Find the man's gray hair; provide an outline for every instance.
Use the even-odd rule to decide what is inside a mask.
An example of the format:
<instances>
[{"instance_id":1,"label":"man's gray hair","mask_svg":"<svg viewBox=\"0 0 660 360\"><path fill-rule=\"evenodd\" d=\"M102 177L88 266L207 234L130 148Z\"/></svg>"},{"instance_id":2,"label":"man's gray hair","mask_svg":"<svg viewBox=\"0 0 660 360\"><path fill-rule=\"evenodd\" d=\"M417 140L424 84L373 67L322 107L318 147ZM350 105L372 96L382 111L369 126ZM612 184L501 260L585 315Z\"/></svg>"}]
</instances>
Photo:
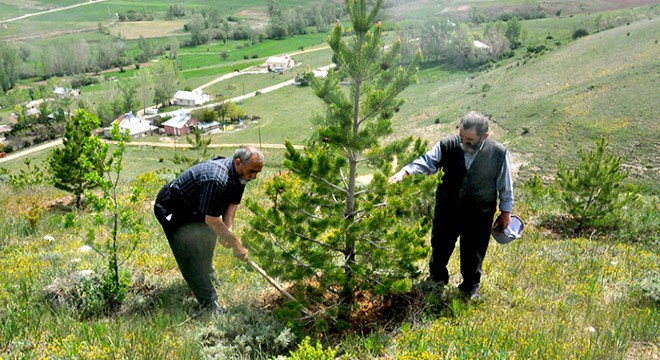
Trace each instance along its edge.
<instances>
[{"instance_id":1,"label":"man's gray hair","mask_svg":"<svg viewBox=\"0 0 660 360\"><path fill-rule=\"evenodd\" d=\"M237 149L233 155L233 159L239 158L241 161L241 163L247 163L252 155L256 155L259 162L264 162L264 155L260 150L255 147L251 146L244 146Z\"/></svg>"},{"instance_id":2,"label":"man's gray hair","mask_svg":"<svg viewBox=\"0 0 660 360\"><path fill-rule=\"evenodd\" d=\"M471 111L461 118L460 125L463 129L468 130L475 129L477 135L482 136L489 132L489 117L479 112Z\"/></svg>"}]
</instances>

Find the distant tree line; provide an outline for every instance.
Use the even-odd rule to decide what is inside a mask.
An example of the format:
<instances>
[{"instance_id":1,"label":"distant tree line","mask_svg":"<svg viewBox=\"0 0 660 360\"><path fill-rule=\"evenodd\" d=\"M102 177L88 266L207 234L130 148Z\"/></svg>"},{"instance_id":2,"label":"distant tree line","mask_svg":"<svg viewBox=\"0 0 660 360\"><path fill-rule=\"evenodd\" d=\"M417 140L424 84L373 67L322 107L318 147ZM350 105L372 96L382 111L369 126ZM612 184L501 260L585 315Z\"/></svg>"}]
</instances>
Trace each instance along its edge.
<instances>
[{"instance_id":1,"label":"distant tree line","mask_svg":"<svg viewBox=\"0 0 660 360\"><path fill-rule=\"evenodd\" d=\"M125 41L120 38L107 38L95 46L82 39L75 41L54 40L37 49L26 46L16 46L0 41L0 95L15 87L17 81L22 78L41 77L47 79L56 76L71 76L87 73L94 73L113 68L122 68L132 65L138 66L156 56L167 54L170 59L175 59L180 45L177 39L173 37L166 40L153 40L140 37L138 41L138 52L134 57L128 54ZM314 31L326 32L343 14L341 3L336 1L316 2L293 8L281 9L278 0L269 0L268 7L271 18L268 25L263 29L253 29L250 24L232 16L224 17L218 9L209 8L197 9L187 9L181 4L170 5L165 15L166 20L189 16L189 20L183 28L190 33L190 40L183 45L197 46L215 40L247 40L254 43L269 38L282 38ZM130 10L124 13L117 14L119 21L134 21L153 20L154 16L143 11ZM99 23L99 31L109 35L108 29Z\"/></svg>"},{"instance_id":2,"label":"distant tree line","mask_svg":"<svg viewBox=\"0 0 660 360\"><path fill-rule=\"evenodd\" d=\"M123 13L117 13L118 20L123 22L128 21L150 21L154 20L154 15L150 14L145 11L128 10L127 12Z\"/></svg>"},{"instance_id":3,"label":"distant tree line","mask_svg":"<svg viewBox=\"0 0 660 360\"><path fill-rule=\"evenodd\" d=\"M291 8L284 10L280 7L278 0L269 0L268 4L268 8L271 19L267 29L267 34L269 38L285 38L289 36L296 35L307 34L309 27L314 27L317 32L326 32L330 30L330 26L335 24L336 21L343 16L343 8L340 3L330 1L319 3L310 4L303 6Z\"/></svg>"},{"instance_id":4,"label":"distant tree line","mask_svg":"<svg viewBox=\"0 0 660 360\"><path fill-rule=\"evenodd\" d=\"M268 5L270 20L265 30L256 29L237 17L231 16L224 18L217 9L211 9L195 10L191 12L190 20L183 27L191 34L190 45L195 46L203 44L213 40L246 40L257 42L268 38L277 39L284 38L295 35L305 34L311 31L327 32L330 28L343 14L341 3L334 1L316 2L302 6L285 9L279 6L279 0L269 0ZM171 9L172 16L184 10L177 10Z\"/></svg>"},{"instance_id":5,"label":"distant tree line","mask_svg":"<svg viewBox=\"0 0 660 360\"><path fill-rule=\"evenodd\" d=\"M413 58L418 48L421 49L425 62L435 62L444 63L452 67L460 69L473 69L489 62L513 55L513 50L519 47L525 34L520 19L514 17L507 22L501 21L487 24L481 35L476 34L466 23L455 23L447 18L436 21L427 22L407 29L401 32L402 44L402 55L404 60ZM483 48L474 45L475 39L485 44L489 47Z\"/></svg>"}]
</instances>

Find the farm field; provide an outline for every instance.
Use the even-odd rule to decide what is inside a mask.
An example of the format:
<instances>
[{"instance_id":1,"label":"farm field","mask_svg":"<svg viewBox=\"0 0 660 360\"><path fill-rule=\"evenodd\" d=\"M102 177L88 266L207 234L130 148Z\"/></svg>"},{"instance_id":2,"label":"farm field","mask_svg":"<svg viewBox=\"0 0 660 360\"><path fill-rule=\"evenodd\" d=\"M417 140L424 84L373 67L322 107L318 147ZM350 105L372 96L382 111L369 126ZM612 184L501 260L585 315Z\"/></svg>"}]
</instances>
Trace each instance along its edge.
<instances>
[{"instance_id":1,"label":"farm field","mask_svg":"<svg viewBox=\"0 0 660 360\"><path fill-rule=\"evenodd\" d=\"M193 318L197 303L183 280L152 208L159 188L185 166L174 162L176 154L195 158L200 154L183 146L187 139L154 135L131 140L125 150L118 194L124 214L140 231L122 233L120 245L135 244L134 248L121 248L129 290L119 311L109 314L93 313L96 289L83 289L81 294L63 294L59 306L46 298L45 288L72 273L88 269L103 274L106 258L87 246L94 242L103 253L112 234L111 214L74 206L72 194L46 183L16 186L14 175L31 180L47 169L48 150L0 162L0 295L0 360L29 359L506 359L660 359L660 158L658 96L660 8L656 1L611 1L603 0L535 2L525 1L456 1L394 0L385 2L386 44L411 25L452 14L453 19L543 8L547 17L520 21L525 31L523 44L511 56L470 71L435 62L421 62L416 81L400 94L406 101L393 115L392 132L383 143L411 136L433 143L457 130L458 118L473 109L492 115L491 136L509 148L514 172L515 213L525 220L525 235L506 246L490 241L479 302L466 301L455 287L460 283L459 244L449 264L450 283L442 289L429 289L423 279L428 272L428 259L415 264L422 276L411 280L411 291L382 297L373 291L358 294L351 325L336 326L329 317L304 317L260 275L221 246L215 248L214 268L219 299L227 311L212 318ZM232 231L243 239L257 215L248 209L249 202L286 201L272 181L286 171L284 141L303 147L327 109L309 86L289 86L240 101L237 105L257 120L245 120L246 129L205 136L212 141L206 157L231 155L238 144L260 144L267 160L263 172L247 188ZM231 98L294 79L306 69L329 65L333 57L324 33L312 33L280 40L211 42L197 46L181 46L177 51L179 88L195 89L237 69L256 68L269 56L289 54L299 65L284 72L242 75L203 88L206 93ZM636 198L623 212L622 229L613 225L606 233L570 233L570 219L555 196L558 164L578 165L581 149L593 149L600 138L608 139L611 152L620 157ZM111 22L107 14L139 7L132 1L110 0L11 23L0 38L23 37L13 42L36 50L50 44L85 39L94 48L110 36L96 31L57 35L80 17L80 27L96 27L99 20ZM169 56L160 54L154 61L104 72L100 83L82 87L82 102L93 108L119 94L122 85L142 80L148 69ZM223 14L255 23L268 21L268 1L186 1L186 7L219 9ZM82 1L0 1L0 21L50 7L78 4ZM172 23L163 16L175 0L145 0L138 5L157 15L152 24ZM155 45L173 36L182 41L190 36L180 23L146 36ZM313 292L314 282L284 284L297 298ZM21 79L20 86L51 86L64 78ZM111 27L134 39L146 22ZM357 170L362 181L371 178L375 169L362 163ZM130 54L138 54L138 40L125 39ZM306 2L278 0L284 10ZM0 109L0 124L4 123L13 109ZM576 29L588 29L588 36L572 39ZM472 35L481 35L486 24L472 26ZM254 255L253 260L260 265L272 260ZM81 300L65 305L66 296Z\"/></svg>"}]
</instances>

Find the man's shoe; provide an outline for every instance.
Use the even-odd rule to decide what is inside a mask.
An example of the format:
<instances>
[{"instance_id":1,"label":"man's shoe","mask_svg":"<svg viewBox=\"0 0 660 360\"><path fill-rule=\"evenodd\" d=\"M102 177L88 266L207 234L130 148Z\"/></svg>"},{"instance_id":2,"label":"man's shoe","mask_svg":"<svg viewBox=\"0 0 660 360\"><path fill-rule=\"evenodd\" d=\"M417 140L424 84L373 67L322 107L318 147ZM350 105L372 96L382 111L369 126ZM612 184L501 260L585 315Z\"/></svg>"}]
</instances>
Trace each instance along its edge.
<instances>
[{"instance_id":1,"label":"man's shoe","mask_svg":"<svg viewBox=\"0 0 660 360\"><path fill-rule=\"evenodd\" d=\"M475 288L470 292L469 297L470 301L481 301L481 297L479 292L479 288Z\"/></svg>"},{"instance_id":2,"label":"man's shoe","mask_svg":"<svg viewBox=\"0 0 660 360\"><path fill-rule=\"evenodd\" d=\"M204 317L211 316L216 316L222 314L226 312L225 308L224 308L217 300L210 303L203 308L198 314L198 315L202 315L202 313Z\"/></svg>"},{"instance_id":3,"label":"man's shoe","mask_svg":"<svg viewBox=\"0 0 660 360\"><path fill-rule=\"evenodd\" d=\"M477 287L467 291L459 288L461 295L467 300L476 302L481 301L481 298L478 287Z\"/></svg>"},{"instance_id":4,"label":"man's shoe","mask_svg":"<svg viewBox=\"0 0 660 360\"><path fill-rule=\"evenodd\" d=\"M434 280L432 276L428 276L420 283L422 291L431 291L442 290L447 284L447 282Z\"/></svg>"}]
</instances>

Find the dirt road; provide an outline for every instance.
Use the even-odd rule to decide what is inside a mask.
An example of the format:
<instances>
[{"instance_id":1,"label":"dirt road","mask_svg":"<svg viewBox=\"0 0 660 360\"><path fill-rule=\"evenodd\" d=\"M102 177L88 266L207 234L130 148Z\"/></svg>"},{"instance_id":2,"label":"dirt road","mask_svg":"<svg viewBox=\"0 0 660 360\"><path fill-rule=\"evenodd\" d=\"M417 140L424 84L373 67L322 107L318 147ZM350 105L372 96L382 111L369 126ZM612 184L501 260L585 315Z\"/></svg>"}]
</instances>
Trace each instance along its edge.
<instances>
[{"instance_id":1,"label":"dirt road","mask_svg":"<svg viewBox=\"0 0 660 360\"><path fill-rule=\"evenodd\" d=\"M0 20L0 24L10 22L21 20L27 18L37 16L44 14L50 13L67 10L78 7L83 6L90 5L98 3L108 1L106 0L88 0L90 1L69 6L42 11L34 13L27 14L17 17L4 20Z\"/></svg>"},{"instance_id":2,"label":"dirt road","mask_svg":"<svg viewBox=\"0 0 660 360\"><path fill-rule=\"evenodd\" d=\"M0 163L6 162L57 146L62 145L62 139L58 139L53 141L36 146L23 150L8 154L5 158L0 158ZM181 143L169 142L128 142L126 146L160 147L175 148L184 148L191 147L191 145L185 142ZM209 148L236 148L247 145L265 149L283 149L285 148L284 144L210 144ZM294 145L294 148L300 150L304 149L304 145ZM113 141L103 140L107 143L114 143Z\"/></svg>"},{"instance_id":3,"label":"dirt road","mask_svg":"<svg viewBox=\"0 0 660 360\"><path fill-rule=\"evenodd\" d=\"M56 140L45 143L32 147L9 154L5 157L0 159L0 163L8 161L28 155L37 152L57 146L62 144L62 138Z\"/></svg>"}]
</instances>

